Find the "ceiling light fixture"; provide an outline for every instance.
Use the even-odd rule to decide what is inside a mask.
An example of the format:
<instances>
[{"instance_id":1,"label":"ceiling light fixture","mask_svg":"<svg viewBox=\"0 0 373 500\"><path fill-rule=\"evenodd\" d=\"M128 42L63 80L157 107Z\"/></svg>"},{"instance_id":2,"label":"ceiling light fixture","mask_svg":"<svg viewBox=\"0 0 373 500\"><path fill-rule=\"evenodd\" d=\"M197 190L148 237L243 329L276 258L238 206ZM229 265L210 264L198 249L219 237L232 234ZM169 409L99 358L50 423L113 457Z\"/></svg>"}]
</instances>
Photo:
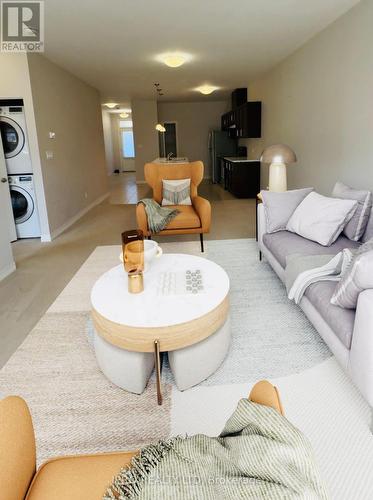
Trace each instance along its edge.
<instances>
[{"instance_id":1,"label":"ceiling light fixture","mask_svg":"<svg viewBox=\"0 0 373 500\"><path fill-rule=\"evenodd\" d=\"M129 114L127 112L123 112L118 115L122 118L128 118L129 116Z\"/></svg>"},{"instance_id":2,"label":"ceiling light fixture","mask_svg":"<svg viewBox=\"0 0 373 500\"><path fill-rule=\"evenodd\" d=\"M208 95L215 91L219 89L219 87L214 86L206 84L196 88L195 90L196 90L205 95Z\"/></svg>"},{"instance_id":3,"label":"ceiling light fixture","mask_svg":"<svg viewBox=\"0 0 373 500\"><path fill-rule=\"evenodd\" d=\"M168 53L161 54L157 56L156 55L156 60L163 63L172 68L176 68L181 66L192 59L192 57L190 54L177 52L170 52Z\"/></svg>"},{"instance_id":4,"label":"ceiling light fixture","mask_svg":"<svg viewBox=\"0 0 373 500\"><path fill-rule=\"evenodd\" d=\"M114 109L117 105L118 107L118 103L112 102L108 102L103 104L110 109Z\"/></svg>"},{"instance_id":5,"label":"ceiling light fixture","mask_svg":"<svg viewBox=\"0 0 373 500\"><path fill-rule=\"evenodd\" d=\"M162 124L158 123L155 127L155 129L159 132L160 132L164 133L166 130L164 126Z\"/></svg>"},{"instance_id":6,"label":"ceiling light fixture","mask_svg":"<svg viewBox=\"0 0 373 500\"><path fill-rule=\"evenodd\" d=\"M164 59L164 63L168 66L174 68L180 67L181 66L185 63L185 59L182 55L174 54L172 55L167 55Z\"/></svg>"}]
</instances>

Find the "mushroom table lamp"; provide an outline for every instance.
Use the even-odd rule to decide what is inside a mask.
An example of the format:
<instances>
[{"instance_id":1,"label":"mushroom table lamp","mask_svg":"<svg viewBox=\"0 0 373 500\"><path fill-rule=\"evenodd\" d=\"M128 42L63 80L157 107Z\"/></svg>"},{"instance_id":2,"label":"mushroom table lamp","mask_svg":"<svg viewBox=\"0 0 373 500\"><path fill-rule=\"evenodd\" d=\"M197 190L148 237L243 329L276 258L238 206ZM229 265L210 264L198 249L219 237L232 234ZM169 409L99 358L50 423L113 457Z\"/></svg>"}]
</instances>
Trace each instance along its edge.
<instances>
[{"instance_id":1,"label":"mushroom table lamp","mask_svg":"<svg viewBox=\"0 0 373 500\"><path fill-rule=\"evenodd\" d=\"M288 146L283 144L276 144L268 147L264 150L259 161L270 164L269 175L269 191L282 192L287 191L287 180L286 165L297 161L296 155L292 149Z\"/></svg>"}]
</instances>

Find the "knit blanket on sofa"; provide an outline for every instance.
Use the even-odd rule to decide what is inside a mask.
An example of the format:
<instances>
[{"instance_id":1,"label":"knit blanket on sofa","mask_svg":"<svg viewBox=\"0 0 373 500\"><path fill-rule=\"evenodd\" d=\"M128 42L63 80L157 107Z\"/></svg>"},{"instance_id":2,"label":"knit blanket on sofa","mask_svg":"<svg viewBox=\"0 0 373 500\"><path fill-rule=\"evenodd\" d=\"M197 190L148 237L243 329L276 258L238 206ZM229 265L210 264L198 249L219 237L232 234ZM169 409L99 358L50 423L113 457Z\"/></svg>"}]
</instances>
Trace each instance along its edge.
<instances>
[{"instance_id":1,"label":"knit blanket on sofa","mask_svg":"<svg viewBox=\"0 0 373 500\"><path fill-rule=\"evenodd\" d=\"M162 207L153 199L146 198L139 201L139 203L142 203L145 207L149 229L152 234L158 233L164 229L168 224L179 212L179 210Z\"/></svg>"},{"instance_id":2,"label":"knit blanket on sofa","mask_svg":"<svg viewBox=\"0 0 373 500\"><path fill-rule=\"evenodd\" d=\"M328 497L320 478L311 447L306 437L286 419L273 409L242 399L228 421L219 437L209 437L205 435L197 435L190 437L178 437L143 448L137 456L133 458L130 466L121 470L104 496L103 500L139 499L143 500L164 499L182 500L187 499L203 500L260 499L327 499Z\"/></svg>"},{"instance_id":3,"label":"knit blanket on sofa","mask_svg":"<svg viewBox=\"0 0 373 500\"><path fill-rule=\"evenodd\" d=\"M288 298L298 304L301 300L307 288L313 283L321 281L339 281L351 262L354 255L354 251L350 249L344 249L336 255L311 255L293 254L286 257L285 282L288 294Z\"/></svg>"}]
</instances>

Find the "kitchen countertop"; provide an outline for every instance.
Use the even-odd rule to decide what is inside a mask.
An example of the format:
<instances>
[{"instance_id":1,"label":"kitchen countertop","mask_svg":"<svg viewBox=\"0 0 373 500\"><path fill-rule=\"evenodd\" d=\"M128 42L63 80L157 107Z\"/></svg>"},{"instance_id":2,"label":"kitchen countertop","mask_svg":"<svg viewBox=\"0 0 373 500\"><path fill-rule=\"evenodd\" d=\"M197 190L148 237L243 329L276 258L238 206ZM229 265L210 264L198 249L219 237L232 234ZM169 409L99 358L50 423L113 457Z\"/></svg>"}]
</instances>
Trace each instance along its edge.
<instances>
[{"instance_id":1,"label":"kitchen countertop","mask_svg":"<svg viewBox=\"0 0 373 500\"><path fill-rule=\"evenodd\" d=\"M187 157L171 157L169 161L167 158L161 157L153 160L152 163L162 164L164 163L171 164L188 163L189 161Z\"/></svg>"},{"instance_id":2,"label":"kitchen countertop","mask_svg":"<svg viewBox=\"0 0 373 500\"><path fill-rule=\"evenodd\" d=\"M258 162L261 160L255 159L251 159L244 157L224 157L224 160L235 163L246 162Z\"/></svg>"}]
</instances>

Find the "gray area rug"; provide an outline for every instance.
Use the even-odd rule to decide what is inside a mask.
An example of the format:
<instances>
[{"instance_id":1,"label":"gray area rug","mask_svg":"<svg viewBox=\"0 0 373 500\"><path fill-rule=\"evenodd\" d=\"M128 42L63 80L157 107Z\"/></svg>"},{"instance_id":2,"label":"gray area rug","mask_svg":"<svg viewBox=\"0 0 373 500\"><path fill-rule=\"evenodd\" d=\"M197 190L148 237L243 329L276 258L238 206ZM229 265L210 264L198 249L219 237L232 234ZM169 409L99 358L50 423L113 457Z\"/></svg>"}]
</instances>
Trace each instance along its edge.
<instances>
[{"instance_id":1,"label":"gray area rug","mask_svg":"<svg viewBox=\"0 0 373 500\"><path fill-rule=\"evenodd\" d=\"M118 264L119 246L97 248L0 372L0 391L1 395L16 394L23 396L31 407L36 431L39 461L54 455L138 448L148 442L167 437L170 432L172 393L176 389L166 361L163 368L164 405L160 408L155 404L156 396L154 380L151 379L144 393L139 396L128 393L118 388L106 379L99 370L87 334L89 329L90 293L93 284L103 272ZM330 356L330 352L299 309L288 301L283 286L266 263L258 261L255 240L208 241L205 256L223 266L231 278L231 296L232 344L229 354L219 370L200 386L218 386L222 384L243 383L265 377L276 377L293 374L318 364ZM162 244L164 252L182 252L200 255L199 244L195 242Z\"/></svg>"},{"instance_id":2,"label":"gray area rug","mask_svg":"<svg viewBox=\"0 0 373 500\"><path fill-rule=\"evenodd\" d=\"M266 377L277 377L298 373L320 363L331 356L331 352L300 309L287 299L285 288L268 264L259 260L256 242L251 239L209 241L206 257L223 267L230 276L230 288L232 344L228 356L217 372L200 385L215 385L246 382L248 380L256 380ZM165 362L163 376L171 383L173 377Z\"/></svg>"}]
</instances>

